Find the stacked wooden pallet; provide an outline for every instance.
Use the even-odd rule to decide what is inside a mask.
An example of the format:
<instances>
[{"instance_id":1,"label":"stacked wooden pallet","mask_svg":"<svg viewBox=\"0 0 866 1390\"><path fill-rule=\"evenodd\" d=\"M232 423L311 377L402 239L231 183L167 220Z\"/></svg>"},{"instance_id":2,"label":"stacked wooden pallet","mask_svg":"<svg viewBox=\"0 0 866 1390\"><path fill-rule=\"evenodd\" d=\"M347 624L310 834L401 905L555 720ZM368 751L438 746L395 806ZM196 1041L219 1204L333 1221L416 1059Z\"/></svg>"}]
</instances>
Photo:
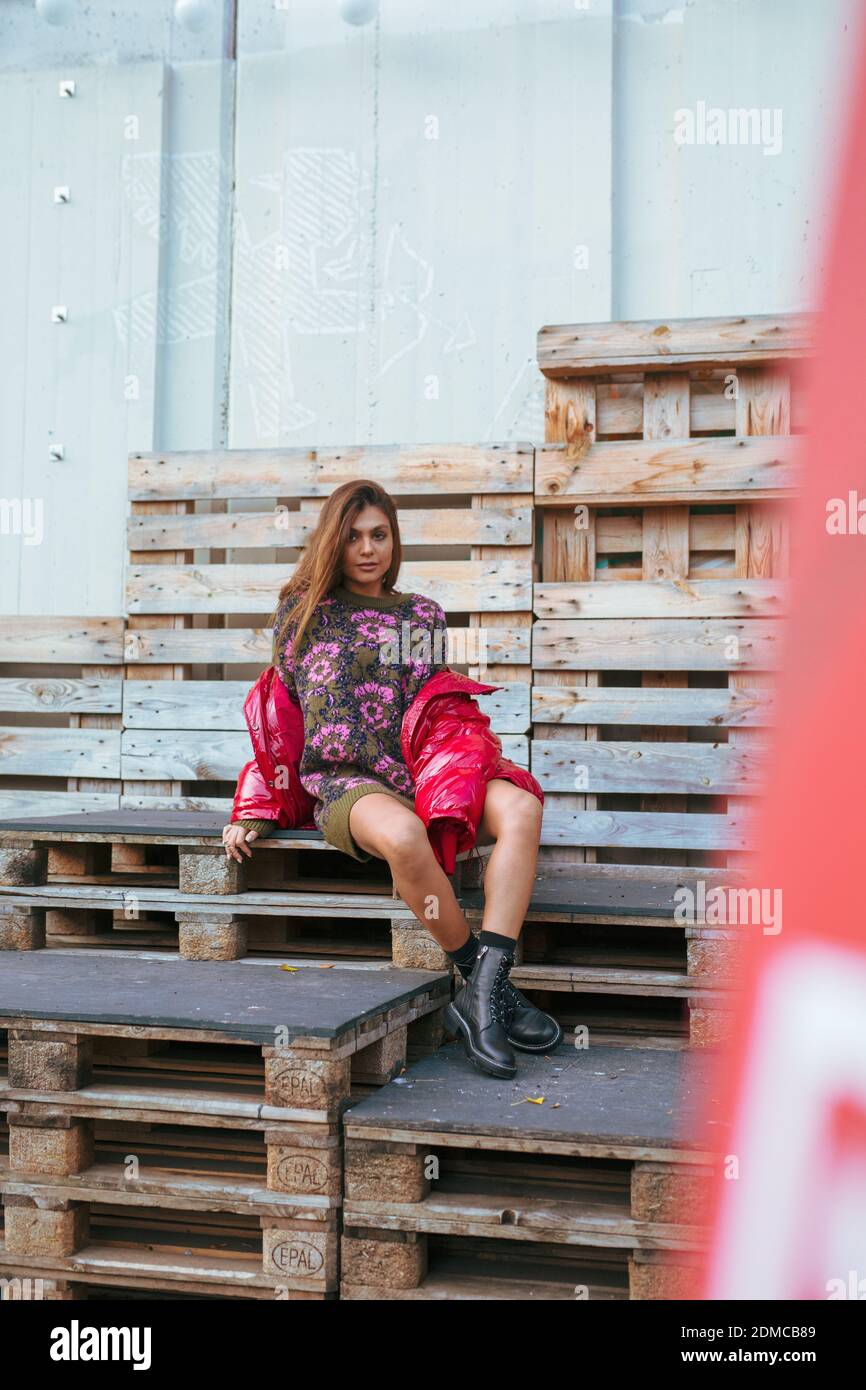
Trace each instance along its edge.
<instances>
[{"instance_id":1,"label":"stacked wooden pallet","mask_svg":"<svg viewBox=\"0 0 866 1390\"><path fill-rule=\"evenodd\" d=\"M794 372L809 349L811 325L804 315L558 326L540 330L537 359L546 379L546 444L536 451L535 498L540 529L539 568L534 592L532 769L546 792L542 853L543 865L583 863L634 885L653 884L658 865L703 880L705 890L719 883L709 869L748 874L755 796L760 792L766 731L773 718L772 681L779 657L788 563L787 505L796 483L792 432L803 428L801 398ZM691 1004L691 1041L711 1043L724 1034L743 923L713 927L699 913L677 931L677 955L669 981Z\"/></svg>"},{"instance_id":2,"label":"stacked wooden pallet","mask_svg":"<svg viewBox=\"0 0 866 1390\"><path fill-rule=\"evenodd\" d=\"M354 1106L348 1128L344 1297L447 1297L494 1297L681 1296L691 1286L704 1236L695 1217L713 1158L673 1133L682 1117L672 1081L686 1045L726 1038L744 926L702 916L702 893L748 883L749 812L759 790L787 574L786 500L794 487L790 434L803 426L793 370L810 345L808 321L792 317L543 328L538 359L547 379L547 444L133 455L127 620L2 620L0 696L14 723L5 729L0 838L0 1028L8 1029L9 1076L0 1089L6 1271L44 1277L50 1296L125 1287L132 1295L334 1297L337 1287L342 1116L351 1097L423 1058L380 1098L388 1113ZM592 1050L521 1063L513 1085L468 1070L458 1046L440 1049L448 960L398 897L383 862L357 863L328 849L317 831L286 831L259 843L242 867L226 859L220 839L238 769L251 753L241 706L248 687L271 657L268 618L330 489L368 475L395 495L405 550L400 586L436 598L449 614L450 665L505 688L480 700L511 759L531 767L546 792L539 873L512 979ZM596 1061L603 1076L636 1088L608 1129L619 1094L592 1090ZM277 981L300 983L317 1016L287 1008ZM480 922L484 896L454 877L470 922Z\"/></svg>"},{"instance_id":3,"label":"stacked wooden pallet","mask_svg":"<svg viewBox=\"0 0 866 1390\"><path fill-rule=\"evenodd\" d=\"M6 952L0 962L0 1027L8 1036L8 1067L0 1076L0 1107L8 1118L8 1157L0 1159L5 1224L0 1259L2 1275L45 1280L56 1296L73 1296L90 1286L257 1298L327 1298L336 1296L342 1179L341 1115L352 1097L382 1084L404 1067L409 1031L424 1032L447 1000L447 978L440 973L401 970L357 971L307 966L283 975L275 965L148 961L115 954L98 962L82 953Z\"/></svg>"},{"instance_id":4,"label":"stacked wooden pallet","mask_svg":"<svg viewBox=\"0 0 866 1390\"><path fill-rule=\"evenodd\" d=\"M120 618L5 616L0 619L0 819L8 815L63 814L111 809L119 806L124 619Z\"/></svg>"},{"instance_id":5,"label":"stacked wooden pallet","mask_svg":"<svg viewBox=\"0 0 866 1390\"><path fill-rule=\"evenodd\" d=\"M193 1296L224 1277L207 1264L207 1239L225 1240L238 1259L262 1260L261 1235L249 1235L261 1213L311 1222L280 1179L253 1196L207 1186L199 1170L263 1165L265 1146L290 1155L275 1166L326 1176L328 1212L339 1205L335 1125L347 1096L347 1059L352 1048L364 1045L363 1083L380 1083L407 1060L433 1050L442 1040L441 1007L450 988L446 956L397 895L382 861L360 865L329 849L318 831L279 832L261 842L243 865L227 860L220 840L238 769L251 754L242 706L249 685L270 658L269 613L315 523L323 495L344 480L367 475L383 482L397 499L405 553L400 586L435 596L452 618L449 663L506 686L484 702L509 757L528 763L533 450L509 447L135 456L130 461L130 564L115 807L110 814L8 818L0 832L0 972L28 951L34 970L24 997L65 960L71 978L100 978L110 991L111 972L171 965L172 952L185 960L178 987L189 987L193 962L233 961L232 997L258 981L261 956L277 957L290 971L280 983L344 963L352 968L333 972L347 1011L373 989L394 991L397 978L411 983L422 966L438 1001L419 1011L409 1034L393 1006L377 1060L365 1020L362 1042L329 1042L327 1058L305 1049L337 1097L326 1116L303 1115L303 1131L280 1129L279 1105L269 1126L249 1123L263 1096L242 1111L216 1108L206 1097L212 1071L224 1065L190 1053L178 1072L188 1093L182 1100L134 1098L160 1164L193 1174L179 1185L157 1174L119 1214L99 1200L107 1181L88 1144L59 1138L60 1160L10 1132L10 1165L29 1170L5 1189L12 1225L11 1256L40 1254L25 1238L35 1189L43 1210L53 1162L63 1163L65 1216L56 1223L74 1267L100 1288L109 1277L136 1290L164 1287ZM76 1248L81 1233L67 1203L87 1193L92 1224L124 1247L120 1260ZM190 1230L196 1267L140 1257L141 1240L169 1249L183 1229ZM336 1217L327 1216L320 1266L326 1283L301 1283L294 1291L334 1291ZM166 1061L166 1020L157 1015L147 1042L145 1070ZM124 1145L129 1109L98 1111L106 1140ZM80 1013L67 1019L64 1041L75 1056L94 1031ZM94 1116L89 1093L61 1111L65 1131ZM220 1115L221 1133L202 1140L194 1115ZM247 1117L243 1135L231 1135L227 1159L216 1156L236 1113ZM32 1037L18 1030L11 1048L13 1073L20 1066ZM232 1288L260 1290L264 1285L232 1271ZM123 1063L108 1047L105 1066Z\"/></svg>"},{"instance_id":6,"label":"stacked wooden pallet","mask_svg":"<svg viewBox=\"0 0 866 1390\"><path fill-rule=\"evenodd\" d=\"M257 845L254 857L240 864L226 856L221 837L224 816L206 812L161 810L84 813L63 817L8 819L0 824L0 949L127 950L202 960L253 959L273 955L443 969L446 958L376 866L366 882L340 873L347 857L328 848L317 830L278 831ZM468 853L459 855L452 879L457 892ZM111 860L119 847L132 854L116 868Z\"/></svg>"},{"instance_id":7,"label":"stacked wooden pallet","mask_svg":"<svg viewBox=\"0 0 866 1390\"><path fill-rule=\"evenodd\" d=\"M686 1297L694 1293L706 1239L706 1201L720 1135L700 1147L689 1130L700 1110L708 1073L700 1053L686 1074L682 1053L597 1046L582 1051L563 1045L544 1058L521 1057L517 1077L508 1082L480 1076L454 1044L412 1067L400 1085L390 1084L345 1113L345 1187L341 1294L344 1299L435 1300L472 1299L571 1300Z\"/></svg>"}]
</instances>

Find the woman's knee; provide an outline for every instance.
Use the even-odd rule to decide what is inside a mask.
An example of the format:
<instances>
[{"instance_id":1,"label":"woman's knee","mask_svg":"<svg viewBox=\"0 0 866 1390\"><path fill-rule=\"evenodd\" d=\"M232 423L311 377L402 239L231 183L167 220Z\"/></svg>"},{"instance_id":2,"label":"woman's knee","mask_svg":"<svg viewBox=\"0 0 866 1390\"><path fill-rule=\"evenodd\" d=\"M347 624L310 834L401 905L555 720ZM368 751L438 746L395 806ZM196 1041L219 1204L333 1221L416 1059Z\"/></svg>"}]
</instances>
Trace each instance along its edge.
<instances>
[{"instance_id":1,"label":"woman's knee","mask_svg":"<svg viewBox=\"0 0 866 1390\"><path fill-rule=\"evenodd\" d=\"M402 817L394 817L382 831L382 841L385 853L389 861L414 860L420 855L431 850L425 825L415 813L407 809Z\"/></svg>"},{"instance_id":2,"label":"woman's knee","mask_svg":"<svg viewBox=\"0 0 866 1390\"><path fill-rule=\"evenodd\" d=\"M350 811L350 829L358 844L363 848L388 860L414 857L429 844L424 824L414 812L385 794L370 794L354 803Z\"/></svg>"},{"instance_id":3,"label":"woman's knee","mask_svg":"<svg viewBox=\"0 0 866 1390\"><path fill-rule=\"evenodd\" d=\"M540 833L543 811L540 801L532 792L508 783L508 791L496 799L495 808L486 809L485 819L491 833L497 840L511 836L537 838Z\"/></svg>"}]
</instances>

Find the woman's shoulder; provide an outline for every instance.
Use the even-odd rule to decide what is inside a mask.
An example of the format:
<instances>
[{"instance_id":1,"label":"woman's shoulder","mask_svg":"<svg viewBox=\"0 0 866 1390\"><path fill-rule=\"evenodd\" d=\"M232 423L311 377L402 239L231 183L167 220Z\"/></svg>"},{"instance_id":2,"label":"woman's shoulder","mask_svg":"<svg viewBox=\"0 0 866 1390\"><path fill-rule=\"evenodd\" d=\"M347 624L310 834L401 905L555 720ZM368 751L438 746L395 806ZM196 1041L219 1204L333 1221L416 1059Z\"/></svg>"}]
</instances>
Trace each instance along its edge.
<instances>
[{"instance_id":1,"label":"woman's shoulder","mask_svg":"<svg viewBox=\"0 0 866 1390\"><path fill-rule=\"evenodd\" d=\"M430 597L419 593L406 594L406 599L411 601L413 608L421 615L428 616L432 618L444 616L444 611L439 603Z\"/></svg>"},{"instance_id":2,"label":"woman's shoulder","mask_svg":"<svg viewBox=\"0 0 866 1390\"><path fill-rule=\"evenodd\" d=\"M301 596L299 592L295 591L280 596L273 613L273 622L275 629L281 627L292 612L297 606Z\"/></svg>"}]
</instances>

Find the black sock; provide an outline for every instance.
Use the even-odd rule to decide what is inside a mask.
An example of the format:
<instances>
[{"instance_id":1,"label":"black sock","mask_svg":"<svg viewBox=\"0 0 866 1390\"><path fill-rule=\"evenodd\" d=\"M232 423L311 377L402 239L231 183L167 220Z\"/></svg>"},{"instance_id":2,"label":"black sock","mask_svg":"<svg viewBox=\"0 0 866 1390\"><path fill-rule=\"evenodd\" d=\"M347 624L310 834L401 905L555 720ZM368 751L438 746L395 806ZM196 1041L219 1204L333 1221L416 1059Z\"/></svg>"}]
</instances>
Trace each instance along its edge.
<instances>
[{"instance_id":1,"label":"black sock","mask_svg":"<svg viewBox=\"0 0 866 1390\"><path fill-rule=\"evenodd\" d=\"M466 942L456 950L445 952L457 966L463 978L468 979L472 972L477 954L478 948L478 938L470 932Z\"/></svg>"},{"instance_id":2,"label":"black sock","mask_svg":"<svg viewBox=\"0 0 866 1390\"><path fill-rule=\"evenodd\" d=\"M513 958L515 945L516 943L514 939L498 933L487 930L482 930L479 937L479 945L485 945L494 946L504 950Z\"/></svg>"}]
</instances>

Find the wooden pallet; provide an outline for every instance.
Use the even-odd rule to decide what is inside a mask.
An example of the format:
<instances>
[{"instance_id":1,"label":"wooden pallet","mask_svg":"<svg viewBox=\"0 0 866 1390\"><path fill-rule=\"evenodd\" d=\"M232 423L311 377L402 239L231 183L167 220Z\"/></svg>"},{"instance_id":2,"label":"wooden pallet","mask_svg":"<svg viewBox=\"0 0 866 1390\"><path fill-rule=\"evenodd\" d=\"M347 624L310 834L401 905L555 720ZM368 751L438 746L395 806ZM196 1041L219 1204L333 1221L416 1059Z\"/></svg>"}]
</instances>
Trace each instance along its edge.
<instances>
[{"instance_id":1,"label":"wooden pallet","mask_svg":"<svg viewBox=\"0 0 866 1390\"><path fill-rule=\"evenodd\" d=\"M530 444L496 444L132 454L129 461L130 521L123 743L123 805L131 808L228 810L239 766L250 756L241 707L247 687L271 658L271 632L266 626L279 592L314 528L323 498L346 480L368 476L383 484L395 499L406 558L399 579L401 589L423 593L441 603L449 618L449 664L508 688L480 700L510 759L528 765L532 577L533 449Z\"/></svg>"},{"instance_id":2,"label":"wooden pallet","mask_svg":"<svg viewBox=\"0 0 866 1390\"><path fill-rule=\"evenodd\" d=\"M696 1117L709 1072L694 1063L687 1086L679 1053L593 1046L583 1052L562 1045L547 1057L520 1056L518 1075L508 1082L480 1075L455 1043L412 1067L397 1085L391 1084L351 1108L345 1116L345 1183L341 1297L350 1299L443 1297L442 1246L457 1241L466 1257L474 1240L499 1245L504 1255L492 1271L501 1281L509 1279L509 1259L516 1260L512 1297L545 1297L648 1296L635 1281L628 1283L628 1265L642 1250L699 1263L705 1249L708 1190L719 1160L720 1135L700 1146L685 1133ZM595 1280L586 1274L588 1255L597 1260ZM455 1297L474 1296L459 1289L460 1271L455 1271ZM431 1265L430 1239L435 1236L440 1244ZM660 1296L660 1275L651 1296ZM519 1266L535 1266L535 1277ZM606 1259L608 1279L600 1277Z\"/></svg>"},{"instance_id":3,"label":"wooden pallet","mask_svg":"<svg viewBox=\"0 0 866 1390\"><path fill-rule=\"evenodd\" d=\"M143 961L114 956L102 958L97 972L82 954L7 952L0 959L0 1027L8 1031L8 1075L0 1084L0 1102L9 1122L9 1163L0 1167L5 1223L0 1272L58 1279L71 1276L190 1291L202 1288L325 1294L336 1290L341 1176L340 1120L357 1089L381 1085L405 1065L408 1030L435 1031L449 991L446 976L409 970L360 971L301 969L286 975L275 966ZM132 1172L95 1151L95 1124L120 1126L121 1147L136 1160ZM235 1173L225 1154L235 1147Z\"/></svg>"},{"instance_id":4,"label":"wooden pallet","mask_svg":"<svg viewBox=\"0 0 866 1390\"><path fill-rule=\"evenodd\" d=\"M0 949L34 949L49 944L71 948L178 949L185 959L240 959L251 947L283 954L288 949L325 958L384 958L409 967L447 969L447 957L398 895L384 861L374 861L356 874L355 861L328 846L319 830L280 830L255 845L252 858L240 864L226 856L221 838L223 819L212 812L124 811L0 822ZM459 893L462 876L490 852L490 846L459 854L452 882ZM357 923L382 925L378 938L361 932ZM118 848L134 854L113 866Z\"/></svg>"},{"instance_id":5,"label":"wooden pallet","mask_svg":"<svg viewBox=\"0 0 866 1390\"><path fill-rule=\"evenodd\" d=\"M570 325L540 330L538 362L547 379L547 443L536 451L536 503L542 526L540 568L535 594L532 770L550 795L544 822L544 857L604 862L742 865L753 840L751 811L762 781L763 731L773 720L772 676L778 661L788 570L787 501L796 487L791 430L804 427L796 368L810 350L812 323L803 315L669 322Z\"/></svg>"},{"instance_id":6,"label":"wooden pallet","mask_svg":"<svg viewBox=\"0 0 866 1390\"><path fill-rule=\"evenodd\" d=\"M0 618L0 719L3 755L0 764L0 816L107 810L119 806L120 786L123 618L4 616Z\"/></svg>"}]
</instances>

